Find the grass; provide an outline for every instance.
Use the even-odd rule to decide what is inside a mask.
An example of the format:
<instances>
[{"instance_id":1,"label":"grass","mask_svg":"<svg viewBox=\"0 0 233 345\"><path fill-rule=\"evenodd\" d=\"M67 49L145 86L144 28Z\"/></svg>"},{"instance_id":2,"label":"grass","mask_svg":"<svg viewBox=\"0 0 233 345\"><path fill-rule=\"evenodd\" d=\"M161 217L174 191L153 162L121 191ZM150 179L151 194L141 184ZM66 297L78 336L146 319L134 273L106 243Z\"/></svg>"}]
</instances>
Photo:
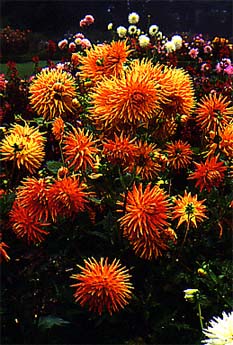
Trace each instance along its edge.
<instances>
[{"instance_id":1,"label":"grass","mask_svg":"<svg viewBox=\"0 0 233 345\"><path fill-rule=\"evenodd\" d=\"M35 64L32 62L26 62L24 63L17 63L16 66L19 73L19 75L21 78L25 78L28 77L33 73ZM0 66L0 73L2 73L6 74L8 69L6 63L1 63ZM39 64L40 67L44 67L47 66L47 61L40 61ZM58 61L52 61L56 63Z\"/></svg>"}]
</instances>

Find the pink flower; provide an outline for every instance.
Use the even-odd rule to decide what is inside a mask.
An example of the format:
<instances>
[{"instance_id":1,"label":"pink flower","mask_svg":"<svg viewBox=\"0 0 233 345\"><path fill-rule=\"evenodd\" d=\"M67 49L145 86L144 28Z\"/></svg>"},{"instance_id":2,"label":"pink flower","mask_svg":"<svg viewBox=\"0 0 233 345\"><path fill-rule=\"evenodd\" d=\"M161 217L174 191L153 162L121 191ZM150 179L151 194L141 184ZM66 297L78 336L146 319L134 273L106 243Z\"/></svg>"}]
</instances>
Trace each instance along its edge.
<instances>
[{"instance_id":1,"label":"pink flower","mask_svg":"<svg viewBox=\"0 0 233 345\"><path fill-rule=\"evenodd\" d=\"M223 69L224 69L231 65L231 60L228 58L223 58L220 63Z\"/></svg>"},{"instance_id":2,"label":"pink flower","mask_svg":"<svg viewBox=\"0 0 233 345\"><path fill-rule=\"evenodd\" d=\"M86 40L85 38L81 40L81 46L84 50L85 49L91 48L91 43L87 38Z\"/></svg>"},{"instance_id":3,"label":"pink flower","mask_svg":"<svg viewBox=\"0 0 233 345\"><path fill-rule=\"evenodd\" d=\"M217 73L221 73L221 72L225 73L229 75L232 75L232 71L233 67L231 63L231 60L228 58L224 58L218 63L217 63L216 67L216 71Z\"/></svg>"},{"instance_id":4,"label":"pink flower","mask_svg":"<svg viewBox=\"0 0 233 345\"><path fill-rule=\"evenodd\" d=\"M217 64L215 69L217 73L221 73L222 72L222 68L220 64L221 63L217 63Z\"/></svg>"},{"instance_id":5,"label":"pink flower","mask_svg":"<svg viewBox=\"0 0 233 345\"><path fill-rule=\"evenodd\" d=\"M224 69L224 73L226 73L228 75L233 75L233 65L230 65Z\"/></svg>"},{"instance_id":6,"label":"pink flower","mask_svg":"<svg viewBox=\"0 0 233 345\"><path fill-rule=\"evenodd\" d=\"M86 15L84 19L88 24L89 25L94 23L94 17L91 15Z\"/></svg>"},{"instance_id":7,"label":"pink flower","mask_svg":"<svg viewBox=\"0 0 233 345\"><path fill-rule=\"evenodd\" d=\"M69 43L69 50L70 52L74 52L76 49L76 44L74 42L70 42L72 43Z\"/></svg>"},{"instance_id":8,"label":"pink flower","mask_svg":"<svg viewBox=\"0 0 233 345\"><path fill-rule=\"evenodd\" d=\"M76 33L75 36L75 38L78 38L83 39L84 37L85 36L81 33Z\"/></svg>"},{"instance_id":9,"label":"pink flower","mask_svg":"<svg viewBox=\"0 0 233 345\"><path fill-rule=\"evenodd\" d=\"M205 47L204 45L204 53L207 54L211 53L212 51L212 47L210 45L206 45Z\"/></svg>"},{"instance_id":10,"label":"pink flower","mask_svg":"<svg viewBox=\"0 0 233 345\"><path fill-rule=\"evenodd\" d=\"M211 69L211 65L208 63L203 63L201 66L201 70L202 72L206 72L210 70Z\"/></svg>"},{"instance_id":11,"label":"pink flower","mask_svg":"<svg viewBox=\"0 0 233 345\"><path fill-rule=\"evenodd\" d=\"M32 81L35 77L34 75L33 75L31 75L28 80L30 84Z\"/></svg>"},{"instance_id":12,"label":"pink flower","mask_svg":"<svg viewBox=\"0 0 233 345\"><path fill-rule=\"evenodd\" d=\"M5 79L5 75L4 74L0 74L0 92L4 91L4 90L6 87L7 82L9 82Z\"/></svg>"},{"instance_id":13,"label":"pink flower","mask_svg":"<svg viewBox=\"0 0 233 345\"><path fill-rule=\"evenodd\" d=\"M85 27L90 25L94 23L94 17L91 15L86 15L84 19L81 19L80 23L80 27Z\"/></svg>"},{"instance_id":14,"label":"pink flower","mask_svg":"<svg viewBox=\"0 0 233 345\"><path fill-rule=\"evenodd\" d=\"M199 54L199 50L196 48L192 48L189 52L190 57L194 58L193 59L197 58L198 54Z\"/></svg>"},{"instance_id":15,"label":"pink flower","mask_svg":"<svg viewBox=\"0 0 233 345\"><path fill-rule=\"evenodd\" d=\"M87 24L88 26L87 21L84 20L86 19L82 19L81 21L80 19L80 27L82 28L87 26Z\"/></svg>"},{"instance_id":16,"label":"pink flower","mask_svg":"<svg viewBox=\"0 0 233 345\"><path fill-rule=\"evenodd\" d=\"M58 43L58 47L63 50L64 49L67 47L68 43L69 42L65 39L63 40L62 40Z\"/></svg>"}]
</instances>

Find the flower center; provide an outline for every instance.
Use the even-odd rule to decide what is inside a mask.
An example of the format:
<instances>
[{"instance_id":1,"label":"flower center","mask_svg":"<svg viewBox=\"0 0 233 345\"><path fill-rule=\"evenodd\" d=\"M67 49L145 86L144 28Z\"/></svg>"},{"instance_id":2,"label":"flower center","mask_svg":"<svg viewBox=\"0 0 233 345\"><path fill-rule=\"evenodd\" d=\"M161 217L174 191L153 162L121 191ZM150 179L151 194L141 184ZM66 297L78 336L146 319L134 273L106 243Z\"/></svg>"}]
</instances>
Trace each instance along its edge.
<instances>
[{"instance_id":1,"label":"flower center","mask_svg":"<svg viewBox=\"0 0 233 345\"><path fill-rule=\"evenodd\" d=\"M132 94L131 98L133 103L135 104L139 104L145 101L145 95L143 93L136 91Z\"/></svg>"}]
</instances>

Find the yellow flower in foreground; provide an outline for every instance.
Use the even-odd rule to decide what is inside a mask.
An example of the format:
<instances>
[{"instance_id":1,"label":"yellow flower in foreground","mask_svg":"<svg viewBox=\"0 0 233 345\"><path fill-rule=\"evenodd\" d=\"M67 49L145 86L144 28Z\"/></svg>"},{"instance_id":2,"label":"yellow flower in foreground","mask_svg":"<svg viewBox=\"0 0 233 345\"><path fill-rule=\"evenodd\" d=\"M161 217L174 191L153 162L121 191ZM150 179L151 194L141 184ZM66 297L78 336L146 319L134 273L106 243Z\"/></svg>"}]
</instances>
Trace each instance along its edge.
<instances>
[{"instance_id":1,"label":"yellow flower in foreground","mask_svg":"<svg viewBox=\"0 0 233 345\"><path fill-rule=\"evenodd\" d=\"M128 270L120 264L119 260L114 259L114 261L110 264L108 263L108 259L101 258L98 263L94 258L89 258L88 260L84 260L85 264L84 267L77 265L81 270L81 274L73 274L71 277L79 282L70 286L77 288L74 294L75 299L82 306L89 305L89 311L99 312L97 313L101 315L106 307L110 315L127 305L128 301L131 297L133 287L129 280L131 277Z\"/></svg>"},{"instance_id":2,"label":"yellow flower in foreground","mask_svg":"<svg viewBox=\"0 0 233 345\"><path fill-rule=\"evenodd\" d=\"M191 222L196 228L197 226L197 222L202 222L204 218L208 218L205 214L206 210L206 206L202 203L206 200L198 201L197 199L197 195L193 196L185 190L184 197L180 196L175 200L175 204L173 212L173 219L174 219L178 218L179 220L177 227L178 227L184 222L185 222L189 225Z\"/></svg>"},{"instance_id":3,"label":"yellow flower in foreground","mask_svg":"<svg viewBox=\"0 0 233 345\"><path fill-rule=\"evenodd\" d=\"M73 113L74 109L72 101L76 96L75 80L68 72L57 69L52 69L44 68L33 80L30 86L29 91L31 95L29 97L32 108L36 111L38 115L43 116L47 121L47 119L51 120L55 117L67 115Z\"/></svg>"},{"instance_id":4,"label":"yellow flower in foreground","mask_svg":"<svg viewBox=\"0 0 233 345\"><path fill-rule=\"evenodd\" d=\"M45 143L45 139L39 131L38 128L30 127L26 124L23 126L16 124L9 129L9 133L2 141L0 147L0 151L2 156L1 160L15 161L18 169L19 169L23 166L31 173L35 173L40 166L43 160L45 155L44 148Z\"/></svg>"}]
</instances>

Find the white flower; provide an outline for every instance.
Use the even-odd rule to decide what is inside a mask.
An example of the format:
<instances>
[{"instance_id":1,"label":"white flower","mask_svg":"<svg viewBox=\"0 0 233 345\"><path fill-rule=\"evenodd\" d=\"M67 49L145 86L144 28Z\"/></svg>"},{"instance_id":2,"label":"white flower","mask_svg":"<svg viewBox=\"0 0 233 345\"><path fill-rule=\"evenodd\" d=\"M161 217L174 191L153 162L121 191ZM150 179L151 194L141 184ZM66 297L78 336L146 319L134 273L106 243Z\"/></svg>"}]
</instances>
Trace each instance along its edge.
<instances>
[{"instance_id":1,"label":"white flower","mask_svg":"<svg viewBox=\"0 0 233 345\"><path fill-rule=\"evenodd\" d=\"M128 17L128 22L131 24L135 24L139 22L139 15L135 12L133 12L129 14Z\"/></svg>"},{"instance_id":2,"label":"white flower","mask_svg":"<svg viewBox=\"0 0 233 345\"><path fill-rule=\"evenodd\" d=\"M175 44L171 41L167 41L164 46L167 52L170 53L176 50Z\"/></svg>"},{"instance_id":3,"label":"white flower","mask_svg":"<svg viewBox=\"0 0 233 345\"><path fill-rule=\"evenodd\" d=\"M159 29L160 28L156 25L151 25L149 28L149 33L151 36L155 36L157 33Z\"/></svg>"},{"instance_id":4,"label":"white flower","mask_svg":"<svg viewBox=\"0 0 233 345\"><path fill-rule=\"evenodd\" d=\"M137 32L138 37L139 36L141 32L141 31L138 27Z\"/></svg>"},{"instance_id":5,"label":"white flower","mask_svg":"<svg viewBox=\"0 0 233 345\"><path fill-rule=\"evenodd\" d=\"M112 30L113 26L113 23L109 23L107 27L108 30Z\"/></svg>"},{"instance_id":6,"label":"white flower","mask_svg":"<svg viewBox=\"0 0 233 345\"><path fill-rule=\"evenodd\" d=\"M233 312L232 312L228 314L224 312L222 314L222 318L220 317L213 317L213 318L209 323L211 324L205 329L203 329L203 333L207 338L201 341L206 345L233 345Z\"/></svg>"},{"instance_id":7,"label":"white flower","mask_svg":"<svg viewBox=\"0 0 233 345\"><path fill-rule=\"evenodd\" d=\"M140 35L139 38L138 37L140 47L144 48L148 46L150 43L150 38L145 35Z\"/></svg>"},{"instance_id":8,"label":"white flower","mask_svg":"<svg viewBox=\"0 0 233 345\"><path fill-rule=\"evenodd\" d=\"M134 25L130 25L128 28L128 33L131 35L133 35L137 33L137 27Z\"/></svg>"},{"instance_id":9,"label":"white flower","mask_svg":"<svg viewBox=\"0 0 233 345\"><path fill-rule=\"evenodd\" d=\"M176 49L180 49L182 46L182 37L179 35L174 35L171 40L175 45Z\"/></svg>"},{"instance_id":10,"label":"white flower","mask_svg":"<svg viewBox=\"0 0 233 345\"><path fill-rule=\"evenodd\" d=\"M121 38L125 37L126 36L127 30L125 27L121 26L119 26L116 31L117 31L118 36Z\"/></svg>"}]
</instances>

